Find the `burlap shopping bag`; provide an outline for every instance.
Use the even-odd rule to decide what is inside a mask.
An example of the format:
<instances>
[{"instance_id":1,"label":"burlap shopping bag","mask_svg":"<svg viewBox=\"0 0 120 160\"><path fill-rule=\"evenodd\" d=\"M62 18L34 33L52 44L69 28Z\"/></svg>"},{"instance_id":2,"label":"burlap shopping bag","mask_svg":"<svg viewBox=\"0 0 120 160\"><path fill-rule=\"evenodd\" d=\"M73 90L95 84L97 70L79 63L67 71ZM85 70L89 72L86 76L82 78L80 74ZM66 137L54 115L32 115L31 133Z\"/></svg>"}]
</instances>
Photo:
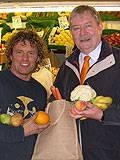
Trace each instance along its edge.
<instances>
[{"instance_id":1,"label":"burlap shopping bag","mask_svg":"<svg viewBox=\"0 0 120 160\"><path fill-rule=\"evenodd\" d=\"M32 160L83 160L82 155L78 141L77 133L76 124L75 120L69 116L69 113L68 113L71 106L71 103L64 100L57 100L48 104L47 108L47 112L48 112L50 116L51 124L48 128L38 135L38 136L34 150Z\"/></svg>"}]
</instances>

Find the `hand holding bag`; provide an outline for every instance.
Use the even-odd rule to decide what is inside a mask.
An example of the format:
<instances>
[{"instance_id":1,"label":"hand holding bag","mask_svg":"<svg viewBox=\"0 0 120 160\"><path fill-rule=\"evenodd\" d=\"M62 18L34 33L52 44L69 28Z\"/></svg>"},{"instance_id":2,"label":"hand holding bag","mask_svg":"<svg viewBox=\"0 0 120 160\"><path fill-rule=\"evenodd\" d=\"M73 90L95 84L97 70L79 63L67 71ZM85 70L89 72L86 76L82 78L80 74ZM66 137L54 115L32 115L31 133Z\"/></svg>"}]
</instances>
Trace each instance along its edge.
<instances>
[{"instance_id":1,"label":"hand holding bag","mask_svg":"<svg viewBox=\"0 0 120 160\"><path fill-rule=\"evenodd\" d=\"M48 114L49 112L51 122L50 126L38 135L38 136L34 150L32 160L83 160L83 159L80 147L78 142L77 131L76 123L75 119L71 118L69 114L69 110L72 105L70 102L63 100L56 100L48 104L47 109Z\"/></svg>"}]
</instances>

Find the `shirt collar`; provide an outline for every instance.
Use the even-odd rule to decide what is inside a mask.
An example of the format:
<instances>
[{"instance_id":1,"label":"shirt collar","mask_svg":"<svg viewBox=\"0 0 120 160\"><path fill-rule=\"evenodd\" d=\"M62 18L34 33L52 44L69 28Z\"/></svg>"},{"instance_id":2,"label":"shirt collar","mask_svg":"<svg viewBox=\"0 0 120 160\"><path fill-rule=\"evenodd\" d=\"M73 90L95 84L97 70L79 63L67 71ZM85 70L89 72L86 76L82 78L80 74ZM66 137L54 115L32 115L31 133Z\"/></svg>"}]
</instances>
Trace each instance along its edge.
<instances>
[{"instance_id":1,"label":"shirt collar","mask_svg":"<svg viewBox=\"0 0 120 160\"><path fill-rule=\"evenodd\" d=\"M98 60L101 50L102 40L98 45L93 51L89 53L89 55L94 62L96 62ZM81 53L81 57L83 60L86 55L85 54L81 52L80 55Z\"/></svg>"}]
</instances>

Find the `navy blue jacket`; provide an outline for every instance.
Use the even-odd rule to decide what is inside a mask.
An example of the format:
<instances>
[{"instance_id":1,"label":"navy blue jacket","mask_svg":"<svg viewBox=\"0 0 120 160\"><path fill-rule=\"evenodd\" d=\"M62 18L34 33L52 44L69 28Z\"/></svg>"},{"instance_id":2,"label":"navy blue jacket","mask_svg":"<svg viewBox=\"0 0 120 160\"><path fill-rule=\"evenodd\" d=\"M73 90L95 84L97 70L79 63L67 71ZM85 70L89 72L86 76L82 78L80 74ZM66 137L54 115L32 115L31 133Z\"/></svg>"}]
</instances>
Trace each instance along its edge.
<instances>
[{"instance_id":1,"label":"navy blue jacket","mask_svg":"<svg viewBox=\"0 0 120 160\"><path fill-rule=\"evenodd\" d=\"M104 123L102 123L96 120L86 119L88 120L81 121L81 125L82 145L84 160L119 160L120 158L120 49L110 46L103 38L102 40L102 46L100 56L98 60L89 70L86 78L85 83L89 85L96 90L97 94L98 95L109 96L113 98L113 103L105 112L105 118ZM70 101L70 94L73 89L78 85L80 84L79 77L79 64L78 60L80 52L77 48L75 48L73 53L65 62L61 67L55 81L55 86L58 87L61 93L63 98L69 101Z\"/></svg>"}]
</instances>

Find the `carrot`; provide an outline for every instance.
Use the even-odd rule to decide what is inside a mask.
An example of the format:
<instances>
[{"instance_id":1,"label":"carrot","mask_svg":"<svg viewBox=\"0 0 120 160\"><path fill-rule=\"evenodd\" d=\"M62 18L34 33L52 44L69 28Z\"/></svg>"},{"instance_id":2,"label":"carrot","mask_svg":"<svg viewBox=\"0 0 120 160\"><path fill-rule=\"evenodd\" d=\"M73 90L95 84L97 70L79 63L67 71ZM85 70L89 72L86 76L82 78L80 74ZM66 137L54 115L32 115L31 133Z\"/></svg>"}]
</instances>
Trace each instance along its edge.
<instances>
[{"instance_id":1,"label":"carrot","mask_svg":"<svg viewBox=\"0 0 120 160\"><path fill-rule=\"evenodd\" d=\"M53 95L55 98L56 99L57 99L56 90L55 86L51 86L51 90Z\"/></svg>"},{"instance_id":2,"label":"carrot","mask_svg":"<svg viewBox=\"0 0 120 160\"><path fill-rule=\"evenodd\" d=\"M62 97L59 91L59 89L54 86L51 86L51 89L52 93L56 100L58 100L62 99Z\"/></svg>"},{"instance_id":3,"label":"carrot","mask_svg":"<svg viewBox=\"0 0 120 160\"><path fill-rule=\"evenodd\" d=\"M56 96L59 101L60 99L61 101L62 97L58 88L56 88Z\"/></svg>"}]
</instances>

